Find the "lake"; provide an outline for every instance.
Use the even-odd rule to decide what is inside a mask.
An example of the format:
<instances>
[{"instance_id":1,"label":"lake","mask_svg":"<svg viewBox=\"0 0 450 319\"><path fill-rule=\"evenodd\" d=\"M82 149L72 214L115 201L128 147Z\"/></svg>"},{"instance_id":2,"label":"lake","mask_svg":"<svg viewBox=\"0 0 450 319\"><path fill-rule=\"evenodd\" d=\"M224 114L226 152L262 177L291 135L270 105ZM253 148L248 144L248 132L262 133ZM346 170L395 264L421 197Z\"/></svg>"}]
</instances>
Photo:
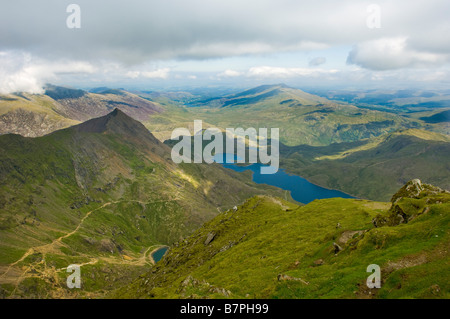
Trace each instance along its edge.
<instances>
[{"instance_id":1,"label":"lake","mask_svg":"<svg viewBox=\"0 0 450 319\"><path fill-rule=\"evenodd\" d=\"M151 255L155 263L161 260L167 251L168 249L168 247L164 246L156 251Z\"/></svg>"},{"instance_id":2,"label":"lake","mask_svg":"<svg viewBox=\"0 0 450 319\"><path fill-rule=\"evenodd\" d=\"M242 172L246 170L251 170L253 173L253 181L259 184L266 184L278 187L282 189L290 191L293 199L299 202L306 204L317 199L331 198L335 197L348 198L356 198L352 196L337 190L327 189L314 184L299 176L286 173L283 169L279 169L277 173L273 174L261 174L260 171L261 166L268 166L262 164L256 163L245 166L239 166L235 164L228 164L224 161L223 166L238 172ZM225 160L225 156L222 154L215 156L216 160L220 155Z\"/></svg>"}]
</instances>

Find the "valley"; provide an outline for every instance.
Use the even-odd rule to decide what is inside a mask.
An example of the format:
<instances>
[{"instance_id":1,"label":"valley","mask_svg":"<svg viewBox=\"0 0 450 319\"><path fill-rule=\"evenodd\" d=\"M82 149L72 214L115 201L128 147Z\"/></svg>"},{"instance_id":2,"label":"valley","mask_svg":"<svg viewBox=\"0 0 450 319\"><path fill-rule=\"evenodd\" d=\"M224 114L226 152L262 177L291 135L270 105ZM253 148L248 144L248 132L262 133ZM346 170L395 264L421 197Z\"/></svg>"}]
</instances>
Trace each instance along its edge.
<instances>
[{"instance_id":1,"label":"valley","mask_svg":"<svg viewBox=\"0 0 450 319\"><path fill-rule=\"evenodd\" d=\"M104 289L110 289L133 278L148 266L148 248L164 245L170 245L187 235L219 212L242 202L250 196L263 193L285 196L284 191L265 185L258 185L251 182L249 177L230 172L217 165L176 165L170 161L170 149L155 138L143 125L118 110L104 116L39 138L29 138L16 135L5 135L0 137L1 161L0 253L2 297L25 297L78 296L78 292L69 290L62 280L55 280L56 276L63 278L67 275L61 270L73 263L84 264L83 270L91 274L92 278L84 281L83 292L90 296L101 294ZM54 275L48 276L49 271Z\"/></svg>"},{"instance_id":2,"label":"valley","mask_svg":"<svg viewBox=\"0 0 450 319\"><path fill-rule=\"evenodd\" d=\"M0 297L5 298L296 298L446 297L449 291L446 282L426 272L423 280L414 277L401 285L424 285L418 290L393 288L404 270L395 266L412 259L412 269L445 269L447 256L442 247L448 244L448 196L444 189L450 189L450 139L446 131L448 123L439 120L445 112L440 109L410 115L334 101L277 83L216 97L182 93L128 92L124 90L103 88L86 91L48 85L45 95L16 94L0 97L0 151ZM216 127L223 132L228 128L280 128L280 170L274 175L260 175L260 162L250 165L174 163L171 158L171 132L177 128L187 128L192 133L194 120L202 120L204 129ZM397 205L389 200L406 182L419 178L423 183L423 194L404 200L415 222L377 227L374 220L387 220ZM373 297L361 284L366 275L363 264L370 262L369 257L384 265L386 288ZM70 289L66 286L67 268L71 263L81 265L82 289ZM440 293L419 282L434 282ZM333 254L334 241L344 251ZM326 288L334 279L338 288ZM392 238L393 245L384 246L387 238ZM437 232L437 239L424 235ZM233 282L246 283L237 287Z\"/></svg>"}]
</instances>

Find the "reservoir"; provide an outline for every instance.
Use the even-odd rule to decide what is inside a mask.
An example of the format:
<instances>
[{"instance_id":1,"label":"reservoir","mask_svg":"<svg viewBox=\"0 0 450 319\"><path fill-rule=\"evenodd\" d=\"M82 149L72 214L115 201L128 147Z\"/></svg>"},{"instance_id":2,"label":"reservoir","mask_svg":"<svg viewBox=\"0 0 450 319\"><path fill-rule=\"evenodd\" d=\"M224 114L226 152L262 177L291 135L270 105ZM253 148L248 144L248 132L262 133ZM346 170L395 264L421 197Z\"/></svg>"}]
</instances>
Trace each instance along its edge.
<instances>
[{"instance_id":1,"label":"reservoir","mask_svg":"<svg viewBox=\"0 0 450 319\"><path fill-rule=\"evenodd\" d=\"M161 260L167 251L168 249L168 247L164 246L159 249L152 254L152 257L155 263L156 263Z\"/></svg>"},{"instance_id":2,"label":"reservoir","mask_svg":"<svg viewBox=\"0 0 450 319\"><path fill-rule=\"evenodd\" d=\"M337 190L327 189L314 184L299 176L287 174L283 169L279 169L277 173L273 174L260 174L260 167L264 165L257 163L251 164L247 166L239 166L235 164L229 164L224 161L223 166L238 172L242 172L246 170L251 170L253 173L253 181L259 184L266 184L278 187L282 189L290 191L293 199L299 202L306 204L317 199L331 198L335 197L348 198L356 198L352 196ZM224 155L215 155L224 157Z\"/></svg>"}]
</instances>

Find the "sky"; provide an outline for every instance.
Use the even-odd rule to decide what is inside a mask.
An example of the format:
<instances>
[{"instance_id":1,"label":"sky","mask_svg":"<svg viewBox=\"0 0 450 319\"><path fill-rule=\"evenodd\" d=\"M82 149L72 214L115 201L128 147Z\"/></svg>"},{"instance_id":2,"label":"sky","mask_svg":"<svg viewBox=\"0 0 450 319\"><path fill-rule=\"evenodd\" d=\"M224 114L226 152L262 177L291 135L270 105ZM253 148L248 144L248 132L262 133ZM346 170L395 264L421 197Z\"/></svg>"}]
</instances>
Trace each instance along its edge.
<instances>
[{"instance_id":1,"label":"sky","mask_svg":"<svg viewBox=\"0 0 450 319\"><path fill-rule=\"evenodd\" d=\"M319 0L313 1L281 0L71 0L7 1L3 0L0 5L0 93L19 92L42 93L44 84L49 83L85 88L102 86L144 89L167 89L186 86L235 86L250 87L260 84L286 83L297 86L321 86L351 88L448 88L450 81L450 0L387 0L383 1L345 0Z\"/></svg>"}]
</instances>

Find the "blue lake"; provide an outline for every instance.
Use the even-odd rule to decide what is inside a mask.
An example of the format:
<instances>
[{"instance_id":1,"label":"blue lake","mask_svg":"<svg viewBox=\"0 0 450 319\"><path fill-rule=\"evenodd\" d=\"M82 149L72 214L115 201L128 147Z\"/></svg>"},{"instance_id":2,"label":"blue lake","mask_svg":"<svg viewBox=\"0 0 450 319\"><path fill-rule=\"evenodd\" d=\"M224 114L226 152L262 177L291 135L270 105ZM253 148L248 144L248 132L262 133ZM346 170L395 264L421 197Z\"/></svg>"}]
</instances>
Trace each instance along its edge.
<instances>
[{"instance_id":1,"label":"blue lake","mask_svg":"<svg viewBox=\"0 0 450 319\"><path fill-rule=\"evenodd\" d=\"M167 251L168 249L168 247L163 247L159 249L152 254L152 257L155 262L155 263L161 260Z\"/></svg>"},{"instance_id":2,"label":"blue lake","mask_svg":"<svg viewBox=\"0 0 450 319\"><path fill-rule=\"evenodd\" d=\"M335 197L348 198L356 198L352 196L337 190L327 189L316 185L299 176L287 174L283 169L279 169L277 173L273 174L260 174L260 168L265 165L256 163L246 166L238 166L235 164L229 164L224 161L223 166L238 172L242 172L250 169L253 173L253 181L259 184L266 184L278 187L282 189L290 191L293 199L299 202L306 204L317 199L331 198ZM222 154L221 157L226 158Z\"/></svg>"}]
</instances>

